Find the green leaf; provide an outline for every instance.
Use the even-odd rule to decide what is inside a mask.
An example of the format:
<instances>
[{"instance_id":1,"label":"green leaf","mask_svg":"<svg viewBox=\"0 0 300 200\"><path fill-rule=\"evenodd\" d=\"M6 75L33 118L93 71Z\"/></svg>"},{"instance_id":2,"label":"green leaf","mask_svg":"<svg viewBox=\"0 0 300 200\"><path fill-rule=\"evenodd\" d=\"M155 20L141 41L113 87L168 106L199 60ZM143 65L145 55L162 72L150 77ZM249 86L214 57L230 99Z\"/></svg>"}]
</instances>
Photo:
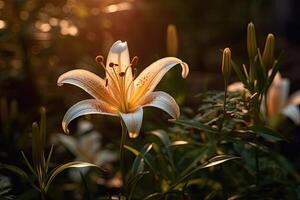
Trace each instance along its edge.
<instances>
[{"instance_id":1,"label":"green leaf","mask_svg":"<svg viewBox=\"0 0 300 200\"><path fill-rule=\"evenodd\" d=\"M224 162L235 159L240 159L240 157L229 155L218 155L214 157L213 157L203 164L197 167L193 170L189 172L183 176L178 179L170 188L172 189L179 184L186 180L186 179L200 170L203 169L218 165Z\"/></svg>"},{"instance_id":2,"label":"green leaf","mask_svg":"<svg viewBox=\"0 0 300 200\"><path fill-rule=\"evenodd\" d=\"M144 171L146 172L140 172L135 175L130 181L129 183L128 181L128 185L131 185L131 191L129 193L129 199L133 199L131 198L135 190L137 184L140 179L145 175L151 173L148 171Z\"/></svg>"},{"instance_id":3,"label":"green leaf","mask_svg":"<svg viewBox=\"0 0 300 200\"><path fill-rule=\"evenodd\" d=\"M218 155L210 159L205 163L198 167L198 169L201 169L210 167L221 164L221 163L231 160L236 159L240 159L240 157L229 155Z\"/></svg>"},{"instance_id":4,"label":"green leaf","mask_svg":"<svg viewBox=\"0 0 300 200\"><path fill-rule=\"evenodd\" d=\"M239 66L237 66L237 65L233 60L232 63L231 63L234 70L238 78L246 87L247 89L249 86L249 85L247 81L246 76L241 70Z\"/></svg>"},{"instance_id":5,"label":"green leaf","mask_svg":"<svg viewBox=\"0 0 300 200\"><path fill-rule=\"evenodd\" d=\"M21 151L21 153L28 167L32 173L36 176L36 173L28 160L23 151Z\"/></svg>"},{"instance_id":6,"label":"green leaf","mask_svg":"<svg viewBox=\"0 0 300 200\"><path fill-rule=\"evenodd\" d=\"M48 172L49 166L53 151L53 149L54 145L52 144L48 155L45 167L46 169L45 170L47 174Z\"/></svg>"},{"instance_id":7,"label":"green leaf","mask_svg":"<svg viewBox=\"0 0 300 200\"><path fill-rule=\"evenodd\" d=\"M176 147L189 144L189 142L187 141L181 140L177 140L179 141L175 141L171 143L172 144L168 146L170 147Z\"/></svg>"},{"instance_id":8,"label":"green leaf","mask_svg":"<svg viewBox=\"0 0 300 200\"><path fill-rule=\"evenodd\" d=\"M160 193L153 193L151 194L146 196L143 200L157 200L157 199L162 197L164 195Z\"/></svg>"},{"instance_id":9,"label":"green leaf","mask_svg":"<svg viewBox=\"0 0 300 200\"><path fill-rule=\"evenodd\" d=\"M267 83L266 82L266 76L265 67L264 67L261 59L261 55L259 49L258 50L258 56L255 58L254 67L255 80L257 80L256 84L256 88L259 93L263 93L264 88Z\"/></svg>"},{"instance_id":10,"label":"green leaf","mask_svg":"<svg viewBox=\"0 0 300 200\"><path fill-rule=\"evenodd\" d=\"M26 172L21 169L18 167L12 165L4 164L0 164L0 169L6 169L13 172L17 174L23 178L25 179L29 179L29 177Z\"/></svg>"},{"instance_id":11,"label":"green leaf","mask_svg":"<svg viewBox=\"0 0 300 200\"><path fill-rule=\"evenodd\" d=\"M176 172L176 170L173 158L172 152L170 148L169 147L171 144L170 137L169 139L168 133L164 132L166 131L160 130L154 130L156 131L152 131L149 133L155 136L160 139L160 141L164 144L167 155L167 161L171 164L171 168L172 167L174 172Z\"/></svg>"},{"instance_id":12,"label":"green leaf","mask_svg":"<svg viewBox=\"0 0 300 200\"><path fill-rule=\"evenodd\" d=\"M152 149L153 145L151 144L146 144L142 150L143 151L139 151L130 146L124 145L124 149L125 148L134 154L136 157L133 164L132 165L131 169L134 176L142 171L143 171L143 165L145 160L146 163L154 174L155 174L155 169L149 160L147 159L146 154Z\"/></svg>"},{"instance_id":13,"label":"green leaf","mask_svg":"<svg viewBox=\"0 0 300 200\"><path fill-rule=\"evenodd\" d=\"M272 142L281 141L286 139L281 135L277 131L267 127L260 125L255 125L250 127L246 130L249 130L254 133Z\"/></svg>"},{"instance_id":14,"label":"green leaf","mask_svg":"<svg viewBox=\"0 0 300 200\"><path fill-rule=\"evenodd\" d=\"M149 145L145 145L143 149L142 149L140 153L136 158L133 164L133 169L135 174L136 173L142 171L143 171L143 165L145 158L146 154L151 150L153 146L152 144L147 144ZM137 167L134 167L135 166Z\"/></svg>"},{"instance_id":15,"label":"green leaf","mask_svg":"<svg viewBox=\"0 0 300 200\"><path fill-rule=\"evenodd\" d=\"M268 83L266 88L265 89L266 92L272 83L274 79L276 74L279 70L281 62L281 59L283 55L283 53L282 51L278 58L275 62L275 64L272 69L271 74L268 78Z\"/></svg>"},{"instance_id":16,"label":"green leaf","mask_svg":"<svg viewBox=\"0 0 300 200\"><path fill-rule=\"evenodd\" d=\"M45 188L46 193L47 191L48 190L50 185L56 176L63 171L70 168L74 168L91 167L95 167L105 172L105 170L98 166L97 165L85 162L77 161L73 161L75 162L71 162L64 164L63 164L57 167L50 172L48 181L47 182Z\"/></svg>"},{"instance_id":17,"label":"green leaf","mask_svg":"<svg viewBox=\"0 0 300 200\"><path fill-rule=\"evenodd\" d=\"M218 133L218 131L214 129L209 126L197 121L193 120L178 120L173 123L175 123L181 125L182 125L189 128L193 128L204 131L208 133L212 133L214 134Z\"/></svg>"},{"instance_id":18,"label":"green leaf","mask_svg":"<svg viewBox=\"0 0 300 200\"><path fill-rule=\"evenodd\" d=\"M0 164L0 169L6 169L11 171L17 174L23 178L30 183L32 187L38 191L40 191L40 189L36 186L34 184L30 179L27 173L23 170L18 167L12 165L4 164Z\"/></svg>"},{"instance_id":19,"label":"green leaf","mask_svg":"<svg viewBox=\"0 0 300 200\"><path fill-rule=\"evenodd\" d=\"M171 145L171 141L170 141L169 137L165 131L161 130L154 130L156 131L152 131L149 133L159 138L160 140L164 145L166 147L170 145Z\"/></svg>"},{"instance_id":20,"label":"green leaf","mask_svg":"<svg viewBox=\"0 0 300 200\"><path fill-rule=\"evenodd\" d=\"M136 156L137 156L141 153L139 151L132 147L125 145L124 144L124 148L125 148L131 152Z\"/></svg>"}]
</instances>

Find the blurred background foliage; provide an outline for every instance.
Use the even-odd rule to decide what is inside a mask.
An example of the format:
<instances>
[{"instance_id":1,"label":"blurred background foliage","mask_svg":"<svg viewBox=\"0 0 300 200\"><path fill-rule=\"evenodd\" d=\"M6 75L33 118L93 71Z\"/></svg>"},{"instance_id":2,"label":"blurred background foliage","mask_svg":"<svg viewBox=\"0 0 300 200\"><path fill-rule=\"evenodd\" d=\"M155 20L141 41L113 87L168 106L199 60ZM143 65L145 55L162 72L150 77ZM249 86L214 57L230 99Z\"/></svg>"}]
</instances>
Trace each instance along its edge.
<instances>
[{"instance_id":1,"label":"blurred background foliage","mask_svg":"<svg viewBox=\"0 0 300 200\"><path fill-rule=\"evenodd\" d=\"M208 89L223 89L223 80L220 72L221 54L220 49L230 46L233 53L233 59L240 61L245 60L247 54L245 45L246 41L246 26L249 21L255 22L259 45L263 45L265 35L269 32L275 33L277 49L283 49L285 53L281 69L281 74L291 80L291 93L300 88L300 59L299 55L300 51L300 24L299 20L300 4L297 0L262 0L246 1L234 0L229 2L225 0L212 1L184 0L59 0L0 0L0 86L1 108L1 162L22 165L20 150L30 151L30 130L32 121L36 121L39 117L38 111L41 106L46 106L48 115L48 149L51 143L57 143L55 162L75 159L80 155L72 155L72 151L59 145L63 139L57 139L54 134L62 132L60 125L62 117L68 107L79 100L84 99L86 94L77 88L69 86L58 88L56 82L59 75L74 68L82 68L103 75L103 71L98 67L94 59L99 54L105 56L113 42L119 39L128 42L131 56L139 56L138 72L160 57L167 56L166 45L166 33L168 24L175 24L178 33L179 47L177 56L189 64L191 72L186 82L180 79L178 73L172 73L166 76L160 86L176 97L182 105L185 116L191 116L195 114L194 110L198 109L199 102L195 95ZM118 121L104 118L100 116L92 116L94 127L89 129L99 131L101 135L101 147L111 150L115 150L119 142L120 132ZM297 156L300 149L299 129L287 125L290 130L290 143L281 146L283 152L299 170L300 165ZM151 111L147 109L143 131L166 127L171 124L155 116L162 114L158 110ZM22 181L11 175L14 186L14 196L27 190ZM75 122L70 125L76 138L81 138L80 128ZM98 178L96 182L108 187L109 183ZM106 177L107 181L119 176L116 171L112 177ZM68 191L75 187L71 184L66 186ZM2 187L7 188L10 182L6 182ZM237 77L231 76L232 82ZM112 182L113 187L119 183ZM7 195L8 199L13 197ZM163 118L168 118L163 114Z\"/></svg>"}]
</instances>

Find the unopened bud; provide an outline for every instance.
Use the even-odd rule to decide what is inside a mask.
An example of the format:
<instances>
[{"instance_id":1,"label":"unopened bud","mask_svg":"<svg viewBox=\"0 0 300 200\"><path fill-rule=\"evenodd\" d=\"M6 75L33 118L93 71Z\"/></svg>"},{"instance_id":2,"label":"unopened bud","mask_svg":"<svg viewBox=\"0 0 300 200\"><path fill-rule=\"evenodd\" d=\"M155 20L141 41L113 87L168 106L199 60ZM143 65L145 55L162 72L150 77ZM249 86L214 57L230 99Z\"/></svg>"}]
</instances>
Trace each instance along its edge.
<instances>
[{"instance_id":1,"label":"unopened bud","mask_svg":"<svg viewBox=\"0 0 300 200\"><path fill-rule=\"evenodd\" d=\"M168 24L167 33L167 52L168 56L177 56L178 50L178 39L177 35L176 26L172 24L170 24L169 26Z\"/></svg>"},{"instance_id":2,"label":"unopened bud","mask_svg":"<svg viewBox=\"0 0 300 200\"><path fill-rule=\"evenodd\" d=\"M223 76L225 81L227 82L230 76L231 72L231 52L229 48L225 48L223 52L222 65L222 70Z\"/></svg>"},{"instance_id":3,"label":"unopened bud","mask_svg":"<svg viewBox=\"0 0 300 200\"><path fill-rule=\"evenodd\" d=\"M102 63L104 59L103 56L99 55L98 56L97 55L95 59L97 63Z\"/></svg>"},{"instance_id":4,"label":"unopened bud","mask_svg":"<svg viewBox=\"0 0 300 200\"><path fill-rule=\"evenodd\" d=\"M274 53L275 43L275 39L274 35L270 33L271 34L268 34L265 44L264 50L262 58L264 65L268 71L270 69L273 67L274 59Z\"/></svg>"},{"instance_id":5,"label":"unopened bud","mask_svg":"<svg viewBox=\"0 0 300 200\"><path fill-rule=\"evenodd\" d=\"M254 24L251 21L248 25L247 30L247 48L248 54L250 61L254 61L254 59L257 54L257 47L256 36Z\"/></svg>"}]
</instances>

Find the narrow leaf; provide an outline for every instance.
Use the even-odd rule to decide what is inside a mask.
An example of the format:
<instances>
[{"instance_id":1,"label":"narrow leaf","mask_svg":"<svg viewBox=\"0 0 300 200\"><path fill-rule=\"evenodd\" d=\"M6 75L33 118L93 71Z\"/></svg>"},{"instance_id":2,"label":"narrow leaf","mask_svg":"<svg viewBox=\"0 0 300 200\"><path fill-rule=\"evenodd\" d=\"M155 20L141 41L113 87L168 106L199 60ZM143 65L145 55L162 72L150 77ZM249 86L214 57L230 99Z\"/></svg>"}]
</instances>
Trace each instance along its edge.
<instances>
[{"instance_id":1,"label":"narrow leaf","mask_svg":"<svg viewBox=\"0 0 300 200\"><path fill-rule=\"evenodd\" d=\"M36 176L36 173L33 168L29 161L25 155L23 151L21 151L21 153L28 167L32 173Z\"/></svg>"},{"instance_id":2,"label":"narrow leaf","mask_svg":"<svg viewBox=\"0 0 300 200\"><path fill-rule=\"evenodd\" d=\"M238 78L246 87L247 89L248 87L248 83L245 75L241 70L239 66L237 66L237 65L233 60L232 63L231 63L234 70Z\"/></svg>"},{"instance_id":3,"label":"narrow leaf","mask_svg":"<svg viewBox=\"0 0 300 200\"><path fill-rule=\"evenodd\" d=\"M247 129L254 133L268 140L273 142L285 140L285 138L281 135L277 131L264 126L259 125L255 125L250 127Z\"/></svg>"},{"instance_id":4,"label":"narrow leaf","mask_svg":"<svg viewBox=\"0 0 300 200\"><path fill-rule=\"evenodd\" d=\"M46 193L50 185L56 176L63 171L70 168L74 168L91 167L95 167L103 171L106 171L97 165L85 162L77 161L73 161L75 162L71 162L64 164L61 165L52 170L49 175L49 178L45 187L45 189Z\"/></svg>"},{"instance_id":5,"label":"narrow leaf","mask_svg":"<svg viewBox=\"0 0 300 200\"><path fill-rule=\"evenodd\" d=\"M52 144L48 155L45 167L46 167L46 175L48 172L49 166L53 151L53 149L54 145Z\"/></svg>"},{"instance_id":6,"label":"narrow leaf","mask_svg":"<svg viewBox=\"0 0 300 200\"><path fill-rule=\"evenodd\" d=\"M209 126L197 121L193 120L178 120L174 122L177 124L182 125L189 128L193 128L204 131L208 133L212 133L214 134L218 133L218 131L214 129Z\"/></svg>"}]
</instances>

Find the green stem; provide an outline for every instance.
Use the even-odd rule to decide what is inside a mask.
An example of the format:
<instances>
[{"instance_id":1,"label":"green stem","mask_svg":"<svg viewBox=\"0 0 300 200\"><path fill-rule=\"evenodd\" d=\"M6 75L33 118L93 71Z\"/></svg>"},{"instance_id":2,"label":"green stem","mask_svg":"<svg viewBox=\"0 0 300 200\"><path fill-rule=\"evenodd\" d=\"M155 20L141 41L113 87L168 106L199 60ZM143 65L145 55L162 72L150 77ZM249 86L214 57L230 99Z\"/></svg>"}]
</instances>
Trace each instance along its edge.
<instances>
[{"instance_id":1,"label":"green stem","mask_svg":"<svg viewBox=\"0 0 300 200\"><path fill-rule=\"evenodd\" d=\"M125 178L125 171L126 173L125 166L125 157L124 146L126 143L126 141L127 129L125 124L122 119L121 121L122 133L120 144L120 164L122 180L123 184L123 188L124 188L126 179Z\"/></svg>"},{"instance_id":2,"label":"green stem","mask_svg":"<svg viewBox=\"0 0 300 200\"><path fill-rule=\"evenodd\" d=\"M259 185L260 175L259 159L257 147L255 150L255 159L256 173L256 185Z\"/></svg>"},{"instance_id":3,"label":"green stem","mask_svg":"<svg viewBox=\"0 0 300 200\"><path fill-rule=\"evenodd\" d=\"M44 191L41 191L41 198L42 200L46 200L46 195Z\"/></svg>"},{"instance_id":4,"label":"green stem","mask_svg":"<svg viewBox=\"0 0 300 200\"><path fill-rule=\"evenodd\" d=\"M227 96L227 83L225 83L225 87L224 96L224 105L223 106L224 116L226 116L226 110Z\"/></svg>"}]
</instances>

